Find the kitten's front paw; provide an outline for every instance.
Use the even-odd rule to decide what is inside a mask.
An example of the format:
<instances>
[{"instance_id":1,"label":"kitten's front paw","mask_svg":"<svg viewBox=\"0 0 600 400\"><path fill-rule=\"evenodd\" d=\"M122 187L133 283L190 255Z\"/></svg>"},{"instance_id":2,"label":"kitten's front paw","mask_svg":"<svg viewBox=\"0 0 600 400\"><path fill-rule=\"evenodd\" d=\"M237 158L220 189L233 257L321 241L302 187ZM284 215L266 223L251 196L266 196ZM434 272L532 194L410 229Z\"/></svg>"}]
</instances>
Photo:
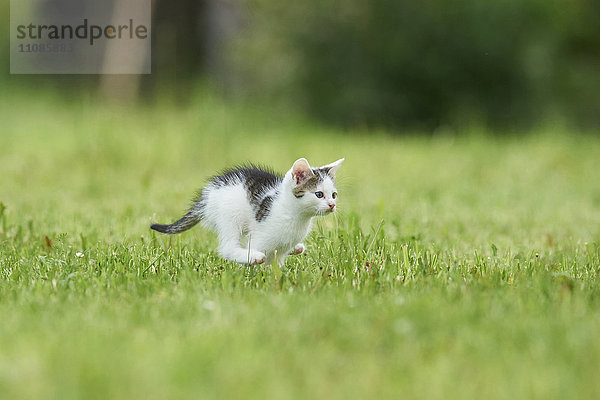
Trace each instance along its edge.
<instances>
[{"instance_id":1,"label":"kitten's front paw","mask_svg":"<svg viewBox=\"0 0 600 400\"><path fill-rule=\"evenodd\" d=\"M264 253L257 251L252 251L250 254L250 259L249 257L250 264L261 264L265 262L265 258L266 258Z\"/></svg>"},{"instance_id":2,"label":"kitten's front paw","mask_svg":"<svg viewBox=\"0 0 600 400\"><path fill-rule=\"evenodd\" d=\"M302 243L298 243L290 253L292 255L297 255L302 254L305 250L306 249L304 244Z\"/></svg>"}]
</instances>

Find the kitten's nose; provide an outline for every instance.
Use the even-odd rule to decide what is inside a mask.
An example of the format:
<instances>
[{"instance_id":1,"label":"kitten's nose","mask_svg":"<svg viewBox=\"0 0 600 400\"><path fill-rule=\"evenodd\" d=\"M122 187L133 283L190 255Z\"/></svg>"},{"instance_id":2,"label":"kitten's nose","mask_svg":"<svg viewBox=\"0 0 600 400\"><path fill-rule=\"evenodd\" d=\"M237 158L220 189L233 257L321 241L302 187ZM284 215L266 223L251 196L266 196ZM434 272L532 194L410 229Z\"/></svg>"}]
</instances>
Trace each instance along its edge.
<instances>
[{"instance_id":1,"label":"kitten's nose","mask_svg":"<svg viewBox=\"0 0 600 400\"><path fill-rule=\"evenodd\" d=\"M329 203L329 207L332 211L335 207L335 203Z\"/></svg>"}]
</instances>

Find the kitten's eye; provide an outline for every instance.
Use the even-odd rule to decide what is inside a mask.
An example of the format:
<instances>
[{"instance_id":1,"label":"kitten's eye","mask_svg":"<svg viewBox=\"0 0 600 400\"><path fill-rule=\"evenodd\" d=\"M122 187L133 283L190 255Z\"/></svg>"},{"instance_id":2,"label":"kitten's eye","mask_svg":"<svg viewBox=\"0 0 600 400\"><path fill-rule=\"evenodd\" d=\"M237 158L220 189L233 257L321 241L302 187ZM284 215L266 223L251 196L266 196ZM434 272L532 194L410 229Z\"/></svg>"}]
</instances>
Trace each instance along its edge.
<instances>
[{"instance_id":1,"label":"kitten's eye","mask_svg":"<svg viewBox=\"0 0 600 400\"><path fill-rule=\"evenodd\" d=\"M333 192L332 194L332 198L335 199L336 199L337 195L337 192Z\"/></svg>"},{"instance_id":2,"label":"kitten's eye","mask_svg":"<svg viewBox=\"0 0 600 400\"><path fill-rule=\"evenodd\" d=\"M323 198L324 196L323 192L321 191L317 191L316 193L315 191L315 196L318 198Z\"/></svg>"}]
</instances>

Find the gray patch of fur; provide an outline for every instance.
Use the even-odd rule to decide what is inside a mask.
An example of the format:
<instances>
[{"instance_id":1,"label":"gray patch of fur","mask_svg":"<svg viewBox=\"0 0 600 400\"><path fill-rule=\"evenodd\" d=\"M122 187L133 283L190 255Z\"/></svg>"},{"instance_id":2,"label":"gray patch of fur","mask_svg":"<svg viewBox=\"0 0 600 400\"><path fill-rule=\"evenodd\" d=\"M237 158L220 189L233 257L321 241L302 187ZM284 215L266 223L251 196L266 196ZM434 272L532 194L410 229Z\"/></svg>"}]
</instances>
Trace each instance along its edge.
<instances>
[{"instance_id":1,"label":"gray patch of fur","mask_svg":"<svg viewBox=\"0 0 600 400\"><path fill-rule=\"evenodd\" d=\"M258 206L259 207L255 207L255 217L256 221L260 222L266 218L269 214L271 210L272 203L276 196L276 194L274 195L269 195L264 197Z\"/></svg>"},{"instance_id":2,"label":"gray patch of fur","mask_svg":"<svg viewBox=\"0 0 600 400\"><path fill-rule=\"evenodd\" d=\"M265 219L270 213L272 203L276 194L266 195L279 186L283 179L281 175L279 175L268 169L260 167L251 164L224 171L222 174L212 178L211 183L215 186L219 187L241 183L243 184L248 196L248 200L255 212L255 219L260 222Z\"/></svg>"},{"instance_id":3,"label":"gray patch of fur","mask_svg":"<svg viewBox=\"0 0 600 400\"><path fill-rule=\"evenodd\" d=\"M319 168L313 168L312 171L315 174L310 178L302 185L294 190L294 194L298 197L297 193L308 191L313 192L317 189L317 186L327 178L332 178L328 174L327 170Z\"/></svg>"}]
</instances>

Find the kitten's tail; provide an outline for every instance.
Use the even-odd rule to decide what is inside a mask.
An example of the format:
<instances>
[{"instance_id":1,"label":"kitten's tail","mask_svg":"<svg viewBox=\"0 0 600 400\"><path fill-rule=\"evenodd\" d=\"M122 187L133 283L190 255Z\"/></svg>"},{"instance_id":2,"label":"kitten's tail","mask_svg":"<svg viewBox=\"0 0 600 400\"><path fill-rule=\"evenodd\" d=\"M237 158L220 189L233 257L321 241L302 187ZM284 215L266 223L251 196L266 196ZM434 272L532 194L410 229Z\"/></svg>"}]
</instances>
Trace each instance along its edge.
<instances>
[{"instance_id":1,"label":"kitten's tail","mask_svg":"<svg viewBox=\"0 0 600 400\"><path fill-rule=\"evenodd\" d=\"M194 208L192 208L179 220L171 224L166 225L158 224L152 224L150 228L159 232L169 234L174 234L182 232L187 230L191 228L197 224L201 219L201 212L200 212Z\"/></svg>"}]
</instances>

